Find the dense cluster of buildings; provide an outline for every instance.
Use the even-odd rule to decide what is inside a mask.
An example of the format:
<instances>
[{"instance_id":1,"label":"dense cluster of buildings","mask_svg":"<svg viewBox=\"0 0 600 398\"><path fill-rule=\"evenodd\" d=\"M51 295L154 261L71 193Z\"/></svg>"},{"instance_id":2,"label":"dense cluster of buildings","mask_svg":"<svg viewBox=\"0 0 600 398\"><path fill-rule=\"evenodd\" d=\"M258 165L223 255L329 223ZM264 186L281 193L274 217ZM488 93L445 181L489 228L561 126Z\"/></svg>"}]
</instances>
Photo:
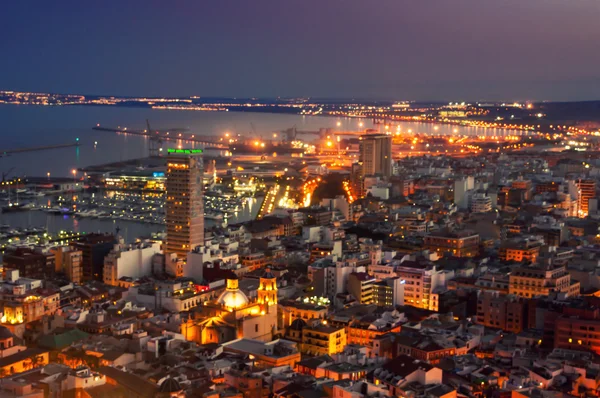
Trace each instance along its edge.
<instances>
[{"instance_id":1,"label":"dense cluster of buildings","mask_svg":"<svg viewBox=\"0 0 600 398\"><path fill-rule=\"evenodd\" d=\"M321 196L311 207L279 208L250 222L205 228L202 202L203 168L199 153L170 154L166 165L166 240L142 239L130 243L112 234L83 234L69 243L52 247L10 247L3 256L3 276L0 286L0 354L0 396L55 397L65 396L206 397L341 397L466 397L597 396L600 386L600 218L596 188L600 161L588 158L577 166L571 158L558 159L539 153L518 152L466 157L429 156L407 157L393 162L391 135L381 134L361 136L358 163L341 171L345 195Z\"/></svg>"}]
</instances>

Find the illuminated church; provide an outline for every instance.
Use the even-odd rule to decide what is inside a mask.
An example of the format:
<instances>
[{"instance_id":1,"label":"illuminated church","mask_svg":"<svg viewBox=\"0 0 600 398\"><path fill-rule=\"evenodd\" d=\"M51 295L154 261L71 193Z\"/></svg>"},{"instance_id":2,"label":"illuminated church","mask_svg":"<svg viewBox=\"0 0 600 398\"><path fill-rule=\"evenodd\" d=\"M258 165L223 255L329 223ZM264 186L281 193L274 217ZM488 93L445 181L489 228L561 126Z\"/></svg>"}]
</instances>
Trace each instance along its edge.
<instances>
[{"instance_id":1,"label":"illuminated church","mask_svg":"<svg viewBox=\"0 0 600 398\"><path fill-rule=\"evenodd\" d=\"M226 289L215 302L207 302L202 306L197 307L193 317L187 323L182 325L182 333L186 338L200 344L215 343L221 343L244 337L264 341L271 341L277 332L277 291L276 278L269 268L265 268L265 273L261 276L256 301L251 301L239 288L239 282L237 276L233 275L227 281Z\"/></svg>"}]
</instances>

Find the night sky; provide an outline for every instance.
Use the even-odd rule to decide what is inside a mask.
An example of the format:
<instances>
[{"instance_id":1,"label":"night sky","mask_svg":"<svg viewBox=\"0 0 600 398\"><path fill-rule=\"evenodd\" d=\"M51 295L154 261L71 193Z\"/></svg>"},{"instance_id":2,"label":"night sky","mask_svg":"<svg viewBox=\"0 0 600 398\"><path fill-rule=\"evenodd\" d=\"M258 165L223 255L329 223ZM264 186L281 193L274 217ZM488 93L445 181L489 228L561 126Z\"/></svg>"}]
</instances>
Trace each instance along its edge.
<instances>
[{"instance_id":1,"label":"night sky","mask_svg":"<svg viewBox=\"0 0 600 398\"><path fill-rule=\"evenodd\" d=\"M577 100L600 99L600 0L242 0L152 1L148 0L74 1L47 1L3 1L1 6L0 89L48 92L129 95L275 97L297 96L423 100L490 100L494 99Z\"/></svg>"}]
</instances>

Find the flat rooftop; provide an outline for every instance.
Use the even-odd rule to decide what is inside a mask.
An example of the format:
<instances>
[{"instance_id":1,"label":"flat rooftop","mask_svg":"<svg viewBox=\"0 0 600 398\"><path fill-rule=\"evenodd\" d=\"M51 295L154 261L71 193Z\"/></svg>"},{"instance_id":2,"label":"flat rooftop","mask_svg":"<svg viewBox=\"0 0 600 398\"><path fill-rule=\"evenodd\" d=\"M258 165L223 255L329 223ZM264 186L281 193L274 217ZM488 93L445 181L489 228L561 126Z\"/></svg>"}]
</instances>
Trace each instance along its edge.
<instances>
[{"instance_id":1,"label":"flat rooftop","mask_svg":"<svg viewBox=\"0 0 600 398\"><path fill-rule=\"evenodd\" d=\"M296 343L286 340L280 339L265 343L261 341L243 338L223 344L224 349L228 349L234 351L256 355L272 357L273 358L283 358L298 353L298 351L295 347ZM272 354L266 354L265 352L267 348L272 348Z\"/></svg>"}]
</instances>

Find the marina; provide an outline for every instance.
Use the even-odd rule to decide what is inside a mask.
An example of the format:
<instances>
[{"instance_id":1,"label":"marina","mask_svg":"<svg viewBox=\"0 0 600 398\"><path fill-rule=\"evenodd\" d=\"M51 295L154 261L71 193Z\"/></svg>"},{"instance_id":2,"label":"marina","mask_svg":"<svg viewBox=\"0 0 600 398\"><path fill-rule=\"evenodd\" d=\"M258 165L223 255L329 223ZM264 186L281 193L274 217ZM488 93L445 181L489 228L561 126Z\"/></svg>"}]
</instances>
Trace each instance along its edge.
<instances>
[{"instance_id":1,"label":"marina","mask_svg":"<svg viewBox=\"0 0 600 398\"><path fill-rule=\"evenodd\" d=\"M39 194L34 196L22 191L24 199L9 206L6 195L1 203L3 210L0 214L0 221L6 228L0 230L0 248L16 238L21 241L26 237L31 237L30 242L42 237L44 233L55 234L65 230L77 232L120 232L127 241L163 231L165 226L164 201L163 196L149 197L139 194L108 191L91 193L78 193L74 196L66 195L43 196ZM209 194L204 197L206 227L246 221L255 218L262 202L263 197L229 197L219 197Z\"/></svg>"}]
</instances>

